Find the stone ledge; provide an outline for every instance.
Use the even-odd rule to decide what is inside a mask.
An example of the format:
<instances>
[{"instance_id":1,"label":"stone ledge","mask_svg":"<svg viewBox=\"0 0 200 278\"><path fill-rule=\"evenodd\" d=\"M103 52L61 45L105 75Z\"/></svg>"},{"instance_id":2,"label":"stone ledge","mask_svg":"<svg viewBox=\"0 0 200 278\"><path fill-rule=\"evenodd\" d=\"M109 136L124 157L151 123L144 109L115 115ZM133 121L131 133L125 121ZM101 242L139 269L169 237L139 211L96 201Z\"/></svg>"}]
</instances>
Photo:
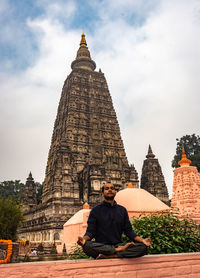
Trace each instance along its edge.
<instances>
[{"instance_id":1,"label":"stone ledge","mask_svg":"<svg viewBox=\"0 0 200 278\"><path fill-rule=\"evenodd\" d=\"M19 278L30 278L67 277L90 278L100 278L113 277L118 278L122 277L141 278L174 277L174 278L183 277L200 278L200 252L198 253L188 253L164 255L148 255L140 258L122 259L96 260L68 260L45 262L24 263L14 264L0 265L0 277Z\"/></svg>"}]
</instances>

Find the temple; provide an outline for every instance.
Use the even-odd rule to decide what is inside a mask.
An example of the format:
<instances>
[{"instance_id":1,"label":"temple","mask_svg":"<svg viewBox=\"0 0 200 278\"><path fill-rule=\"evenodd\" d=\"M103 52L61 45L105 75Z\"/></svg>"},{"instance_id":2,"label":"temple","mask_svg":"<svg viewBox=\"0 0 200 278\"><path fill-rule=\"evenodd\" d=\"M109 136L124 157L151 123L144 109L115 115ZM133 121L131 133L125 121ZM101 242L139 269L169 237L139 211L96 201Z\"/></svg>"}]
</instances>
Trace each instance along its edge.
<instances>
[{"instance_id":1,"label":"temple","mask_svg":"<svg viewBox=\"0 0 200 278\"><path fill-rule=\"evenodd\" d=\"M192 219L196 222L200 224L200 177L196 167L194 166L190 166L191 162L187 157L185 153L184 146L182 148L182 159L177 163L181 166L174 170L173 191L171 206L179 210L180 215L187 216Z\"/></svg>"},{"instance_id":2,"label":"temple","mask_svg":"<svg viewBox=\"0 0 200 278\"><path fill-rule=\"evenodd\" d=\"M149 144L148 153L144 161L142 171L140 188L143 188L166 204L169 205L169 199L167 187L165 181L160 164L159 163L158 159L156 159L154 154L153 154L151 146Z\"/></svg>"},{"instance_id":3,"label":"temple","mask_svg":"<svg viewBox=\"0 0 200 278\"><path fill-rule=\"evenodd\" d=\"M30 172L28 177L24 188L24 192L22 198L22 200L24 211L29 211L29 210L37 205L36 188L36 186L34 180L32 176L32 173Z\"/></svg>"},{"instance_id":4,"label":"temple","mask_svg":"<svg viewBox=\"0 0 200 278\"><path fill-rule=\"evenodd\" d=\"M30 209L25 211L26 222L19 232L20 236L34 241L38 241L42 240L51 241L62 238L62 232L63 224L82 207L83 203L88 202L92 207L101 201L101 189L102 185L109 181L113 183L117 190L125 188L128 182L132 182L134 187L138 187L138 175L133 165L129 165L124 148L119 126L106 80L104 74L100 71L95 71L96 65L91 58L87 45L84 34L82 34L80 45L76 58L71 65L72 71L64 82L54 127L43 186L42 204L35 206L29 206Z\"/></svg>"}]
</instances>

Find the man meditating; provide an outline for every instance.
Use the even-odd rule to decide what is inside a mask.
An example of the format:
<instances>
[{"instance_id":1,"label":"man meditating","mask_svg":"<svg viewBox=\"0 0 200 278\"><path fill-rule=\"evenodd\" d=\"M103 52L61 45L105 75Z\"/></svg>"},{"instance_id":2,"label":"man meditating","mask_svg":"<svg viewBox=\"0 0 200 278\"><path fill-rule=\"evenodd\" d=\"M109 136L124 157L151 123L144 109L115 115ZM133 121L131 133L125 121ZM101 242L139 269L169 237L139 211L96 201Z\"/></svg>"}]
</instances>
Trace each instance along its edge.
<instances>
[{"instance_id":1,"label":"man meditating","mask_svg":"<svg viewBox=\"0 0 200 278\"><path fill-rule=\"evenodd\" d=\"M114 186L110 182L102 187L102 194L105 200L100 204L94 207L91 211L87 222L88 226L85 234L82 238L79 235L77 243L83 248L84 253L96 259L117 258L124 258L139 257L147 254L147 247L153 243L150 238L143 239L134 232L131 225L126 208L122 206L117 204L115 200L114 200L116 193ZM123 232L133 242L127 243L123 243L121 237ZM94 237L95 241L91 241Z\"/></svg>"}]
</instances>

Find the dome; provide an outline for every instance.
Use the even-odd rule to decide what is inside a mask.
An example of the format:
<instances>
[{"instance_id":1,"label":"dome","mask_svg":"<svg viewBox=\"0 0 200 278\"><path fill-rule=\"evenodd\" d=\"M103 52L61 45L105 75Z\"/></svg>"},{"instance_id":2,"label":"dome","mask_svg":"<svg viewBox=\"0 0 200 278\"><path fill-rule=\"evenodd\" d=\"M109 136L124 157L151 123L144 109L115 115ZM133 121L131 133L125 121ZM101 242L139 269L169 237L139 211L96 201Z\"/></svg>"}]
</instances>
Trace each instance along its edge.
<instances>
[{"instance_id":1,"label":"dome","mask_svg":"<svg viewBox=\"0 0 200 278\"><path fill-rule=\"evenodd\" d=\"M125 188L127 189L120 190L116 195L115 199L118 204L124 206L127 210L129 212L154 212L166 210L167 210L171 209L165 204L146 190L138 188Z\"/></svg>"},{"instance_id":2,"label":"dome","mask_svg":"<svg viewBox=\"0 0 200 278\"><path fill-rule=\"evenodd\" d=\"M76 224L81 223L83 223L84 219L84 215L86 212L90 212L90 209L82 209L80 210L71 217L64 225L65 226Z\"/></svg>"}]
</instances>

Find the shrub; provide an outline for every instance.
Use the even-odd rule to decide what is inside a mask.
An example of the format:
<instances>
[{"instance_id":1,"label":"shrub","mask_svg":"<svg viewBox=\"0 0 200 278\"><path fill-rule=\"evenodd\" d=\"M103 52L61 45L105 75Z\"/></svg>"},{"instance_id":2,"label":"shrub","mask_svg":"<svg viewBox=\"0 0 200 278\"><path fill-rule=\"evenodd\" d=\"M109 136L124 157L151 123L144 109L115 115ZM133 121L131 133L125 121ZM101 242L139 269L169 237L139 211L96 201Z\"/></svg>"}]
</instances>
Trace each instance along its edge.
<instances>
[{"instance_id":1,"label":"shrub","mask_svg":"<svg viewBox=\"0 0 200 278\"><path fill-rule=\"evenodd\" d=\"M133 218L132 222L133 230L140 236L144 238L150 237L154 243L149 248L149 254L164 254L175 253L196 252L200 252L200 225L196 224L193 220L187 217L184 218L179 216L176 212L171 212L168 214L146 216L141 215L139 218ZM128 241L126 237L124 237L124 241Z\"/></svg>"},{"instance_id":2,"label":"shrub","mask_svg":"<svg viewBox=\"0 0 200 278\"><path fill-rule=\"evenodd\" d=\"M24 218L23 217L22 208L21 210L21 205L17 204L13 201L8 199L0 199L0 239L6 239L4 240L10 239L8 240L16 241L17 239L17 230L21 224Z\"/></svg>"},{"instance_id":3,"label":"shrub","mask_svg":"<svg viewBox=\"0 0 200 278\"><path fill-rule=\"evenodd\" d=\"M81 247L80 247L76 244L70 251L68 254L70 260L71 259L86 259L91 258L87 256L83 251Z\"/></svg>"}]
</instances>

